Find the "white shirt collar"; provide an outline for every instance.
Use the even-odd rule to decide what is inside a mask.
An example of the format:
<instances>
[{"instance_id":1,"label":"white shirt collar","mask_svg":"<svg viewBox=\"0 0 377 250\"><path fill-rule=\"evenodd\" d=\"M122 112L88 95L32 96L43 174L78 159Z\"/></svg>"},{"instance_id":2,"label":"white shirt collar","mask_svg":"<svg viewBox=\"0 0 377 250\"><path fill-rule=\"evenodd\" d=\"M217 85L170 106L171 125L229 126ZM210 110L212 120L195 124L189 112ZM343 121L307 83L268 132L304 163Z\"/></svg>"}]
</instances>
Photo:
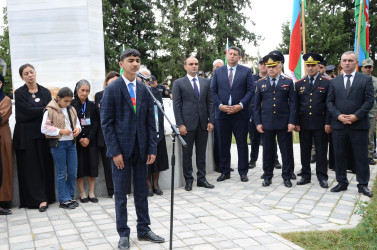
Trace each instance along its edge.
<instances>
[{"instance_id":1,"label":"white shirt collar","mask_svg":"<svg viewBox=\"0 0 377 250\"><path fill-rule=\"evenodd\" d=\"M187 74L187 76L191 83L194 77L196 79L196 83L200 82L199 81L198 76L193 77Z\"/></svg>"},{"instance_id":2,"label":"white shirt collar","mask_svg":"<svg viewBox=\"0 0 377 250\"><path fill-rule=\"evenodd\" d=\"M238 64L232 67L231 66L227 64L227 69L229 72L230 68L233 68L233 70L236 70Z\"/></svg>"},{"instance_id":3,"label":"white shirt collar","mask_svg":"<svg viewBox=\"0 0 377 250\"><path fill-rule=\"evenodd\" d=\"M351 74L351 77L355 77L356 71L357 70L353 71ZM343 75L344 78L346 78L346 75L349 75L344 72Z\"/></svg>"},{"instance_id":4,"label":"white shirt collar","mask_svg":"<svg viewBox=\"0 0 377 250\"><path fill-rule=\"evenodd\" d=\"M136 76L135 79L133 81L129 81L127 78L122 75L121 75L127 86L128 88L128 84L131 83L132 83L135 89L136 86Z\"/></svg>"}]
</instances>

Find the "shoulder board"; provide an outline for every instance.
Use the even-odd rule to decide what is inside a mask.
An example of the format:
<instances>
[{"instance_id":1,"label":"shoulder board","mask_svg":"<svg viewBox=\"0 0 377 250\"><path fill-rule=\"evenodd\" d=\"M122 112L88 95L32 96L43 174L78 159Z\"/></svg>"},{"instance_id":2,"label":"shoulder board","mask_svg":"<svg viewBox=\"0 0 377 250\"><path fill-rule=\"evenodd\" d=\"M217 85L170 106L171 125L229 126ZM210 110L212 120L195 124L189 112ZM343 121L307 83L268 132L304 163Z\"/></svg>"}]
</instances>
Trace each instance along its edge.
<instances>
[{"instance_id":1,"label":"shoulder board","mask_svg":"<svg viewBox=\"0 0 377 250\"><path fill-rule=\"evenodd\" d=\"M306 76L296 81L296 83L298 83L302 81L306 78Z\"/></svg>"},{"instance_id":2,"label":"shoulder board","mask_svg":"<svg viewBox=\"0 0 377 250\"><path fill-rule=\"evenodd\" d=\"M260 79L257 81L259 82L263 80L267 80L267 77L265 77Z\"/></svg>"},{"instance_id":3,"label":"shoulder board","mask_svg":"<svg viewBox=\"0 0 377 250\"><path fill-rule=\"evenodd\" d=\"M329 76L321 75L322 78L327 80L331 80L331 78L327 77Z\"/></svg>"},{"instance_id":4,"label":"shoulder board","mask_svg":"<svg viewBox=\"0 0 377 250\"><path fill-rule=\"evenodd\" d=\"M285 73L281 73L282 77L283 80L284 78L292 80L292 78L286 74Z\"/></svg>"}]
</instances>

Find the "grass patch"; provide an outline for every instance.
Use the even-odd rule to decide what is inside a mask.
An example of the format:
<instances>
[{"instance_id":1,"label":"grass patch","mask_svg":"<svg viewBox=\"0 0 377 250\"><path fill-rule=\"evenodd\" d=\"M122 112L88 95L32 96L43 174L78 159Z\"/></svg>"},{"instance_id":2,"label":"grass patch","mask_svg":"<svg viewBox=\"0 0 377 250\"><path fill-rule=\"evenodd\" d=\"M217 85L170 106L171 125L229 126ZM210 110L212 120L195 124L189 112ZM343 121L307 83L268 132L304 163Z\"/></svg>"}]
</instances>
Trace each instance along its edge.
<instances>
[{"instance_id":1,"label":"grass patch","mask_svg":"<svg viewBox=\"0 0 377 250\"><path fill-rule=\"evenodd\" d=\"M354 229L345 229L338 231L319 231L297 232L282 234L281 236L305 249L377 249L377 197L375 196L368 202L358 202L356 212L363 217L359 224ZM376 180L373 187L373 193L377 195L377 180Z\"/></svg>"}]
</instances>

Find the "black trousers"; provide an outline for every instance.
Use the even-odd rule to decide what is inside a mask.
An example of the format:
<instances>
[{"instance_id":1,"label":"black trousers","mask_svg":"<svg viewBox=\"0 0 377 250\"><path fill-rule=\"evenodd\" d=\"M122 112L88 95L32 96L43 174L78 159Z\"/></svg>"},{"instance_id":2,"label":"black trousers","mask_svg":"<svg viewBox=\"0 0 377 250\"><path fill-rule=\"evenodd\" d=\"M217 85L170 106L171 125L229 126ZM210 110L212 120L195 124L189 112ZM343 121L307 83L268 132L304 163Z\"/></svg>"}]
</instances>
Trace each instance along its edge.
<instances>
[{"instance_id":1,"label":"black trousers","mask_svg":"<svg viewBox=\"0 0 377 250\"><path fill-rule=\"evenodd\" d=\"M335 159L335 164L336 178L338 182L342 185L348 186L349 183L347 177L347 152L349 145L352 149L355 166L356 175L356 179L359 183L358 186L367 186L370 178L370 171L368 159L368 136L369 130L352 130L348 125L346 128L337 130L338 129L333 129L332 135L334 151Z\"/></svg>"},{"instance_id":2,"label":"black trousers","mask_svg":"<svg viewBox=\"0 0 377 250\"><path fill-rule=\"evenodd\" d=\"M263 178L268 179L273 177L274 163L274 158L272 157L274 148L274 143L276 143L276 137L277 137L280 150L282 158L282 179L290 179L293 171L293 155L292 132L288 132L284 129L285 130L264 130L263 137L263 172L264 170Z\"/></svg>"},{"instance_id":3,"label":"black trousers","mask_svg":"<svg viewBox=\"0 0 377 250\"><path fill-rule=\"evenodd\" d=\"M99 150L101 155L104 171L105 179L107 190L109 196L113 196L114 192L114 189L112 175L112 168L111 163L112 159L106 156L107 147L105 146L103 147L99 147Z\"/></svg>"},{"instance_id":4,"label":"black trousers","mask_svg":"<svg viewBox=\"0 0 377 250\"><path fill-rule=\"evenodd\" d=\"M316 154L316 174L319 181L324 180L328 181L327 168L327 150L328 136L323 129L317 130L304 130L302 129L299 134L300 142L301 161L302 167L302 178L309 180L311 179L311 171L310 162L312 145L312 141L314 141L315 150Z\"/></svg>"},{"instance_id":5,"label":"black trousers","mask_svg":"<svg viewBox=\"0 0 377 250\"><path fill-rule=\"evenodd\" d=\"M206 173L206 150L208 138L208 131L203 129L198 122L196 129L192 131L187 131L187 135L182 137L186 141L187 145L186 147L182 147L183 168L183 172L186 183L193 182L194 178L193 177L192 159L193 147L195 143L196 155L197 177L197 181L204 181Z\"/></svg>"}]
</instances>

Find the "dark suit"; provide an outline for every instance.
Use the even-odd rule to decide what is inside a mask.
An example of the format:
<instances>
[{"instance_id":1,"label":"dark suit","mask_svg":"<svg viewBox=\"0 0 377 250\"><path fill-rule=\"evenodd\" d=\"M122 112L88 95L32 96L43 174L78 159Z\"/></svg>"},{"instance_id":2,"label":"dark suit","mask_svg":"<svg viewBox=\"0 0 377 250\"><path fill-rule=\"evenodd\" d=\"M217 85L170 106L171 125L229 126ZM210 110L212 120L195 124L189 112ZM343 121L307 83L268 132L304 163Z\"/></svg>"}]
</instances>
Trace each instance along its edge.
<instances>
[{"instance_id":1,"label":"dark suit","mask_svg":"<svg viewBox=\"0 0 377 250\"><path fill-rule=\"evenodd\" d=\"M314 82L313 86L311 86L309 76L307 76L295 83L298 106L298 124L300 127L300 147L301 153L302 175L303 179L311 180L311 172L310 163L312 143L313 139L316 153L316 174L319 181L324 180L328 181L327 168L327 154L328 136L325 132L324 127L326 125L330 125L330 115L327 111L326 100L329 88L330 80L327 79L320 75L318 75Z\"/></svg>"},{"instance_id":2,"label":"dark suit","mask_svg":"<svg viewBox=\"0 0 377 250\"><path fill-rule=\"evenodd\" d=\"M122 153L125 167L122 169L118 169L112 160L112 165L114 188L117 231L121 237L129 237L130 229L127 225L127 194L129 175L133 174L134 196L137 218L137 232L139 236L144 235L150 231L149 225L150 221L148 210L147 167L146 163L147 159L147 155L156 155L156 130L155 125L153 101L146 89L146 87L137 80L136 87L136 115L135 115L130 95L125 82L122 77L120 77L105 88L100 107L101 124L107 148L107 156L112 157Z\"/></svg>"},{"instance_id":3,"label":"dark suit","mask_svg":"<svg viewBox=\"0 0 377 250\"><path fill-rule=\"evenodd\" d=\"M219 163L221 172L226 175L230 175L230 151L232 136L233 132L237 144L238 158L238 171L240 175L247 175L248 171L248 148L247 144L248 122L250 118L250 113L249 109L250 101L254 93L253 90L253 78L251 69L238 64L233 79L232 87L229 83L227 64L215 70L211 85L212 95L214 104L217 108L221 105L229 105L230 95L232 99L231 105L242 103L243 109L236 113L229 115L218 108L215 111L215 115L216 123L219 123L220 153L221 157Z\"/></svg>"},{"instance_id":4,"label":"dark suit","mask_svg":"<svg viewBox=\"0 0 377 250\"><path fill-rule=\"evenodd\" d=\"M280 75L276 84L275 90L271 85L270 77L265 77L257 82L254 104L254 117L256 125L262 124L264 132L263 135L263 169L264 171L263 178L268 179L273 178L274 161L272 156L274 151L274 141L277 136L283 164L282 171L282 177L286 180L291 178L293 162L292 132L287 132L288 128L288 124L296 124L297 104L296 96L292 80Z\"/></svg>"},{"instance_id":5,"label":"dark suit","mask_svg":"<svg viewBox=\"0 0 377 250\"><path fill-rule=\"evenodd\" d=\"M347 96L344 84L344 79L343 74L331 80L327 102L327 108L331 115L331 122L333 145L334 147L336 178L339 183L344 186L348 186L346 163L347 155L347 140L350 140L354 154L355 162L356 178L359 184L358 185L364 186L368 185L370 175L368 157L368 141L369 119L368 115L370 110L373 106L375 101L373 96L374 90L371 77L357 72L356 73L351 86L349 95ZM353 114L359 119L351 124L344 124L337 119L340 114Z\"/></svg>"},{"instance_id":6,"label":"dark suit","mask_svg":"<svg viewBox=\"0 0 377 250\"><path fill-rule=\"evenodd\" d=\"M199 82L199 100L195 94L192 84L187 76L186 76L175 81L173 86L173 108L177 126L185 125L188 133L183 137L187 143L187 147L182 147L183 153L183 172L186 182L193 182L192 170L192 153L194 142L196 149L196 162L198 171L197 174L197 181L205 181L206 169L206 150L208 137L207 124L210 123L214 124L214 114L212 98L211 99L210 83L208 79L197 77L196 78Z\"/></svg>"}]
</instances>

